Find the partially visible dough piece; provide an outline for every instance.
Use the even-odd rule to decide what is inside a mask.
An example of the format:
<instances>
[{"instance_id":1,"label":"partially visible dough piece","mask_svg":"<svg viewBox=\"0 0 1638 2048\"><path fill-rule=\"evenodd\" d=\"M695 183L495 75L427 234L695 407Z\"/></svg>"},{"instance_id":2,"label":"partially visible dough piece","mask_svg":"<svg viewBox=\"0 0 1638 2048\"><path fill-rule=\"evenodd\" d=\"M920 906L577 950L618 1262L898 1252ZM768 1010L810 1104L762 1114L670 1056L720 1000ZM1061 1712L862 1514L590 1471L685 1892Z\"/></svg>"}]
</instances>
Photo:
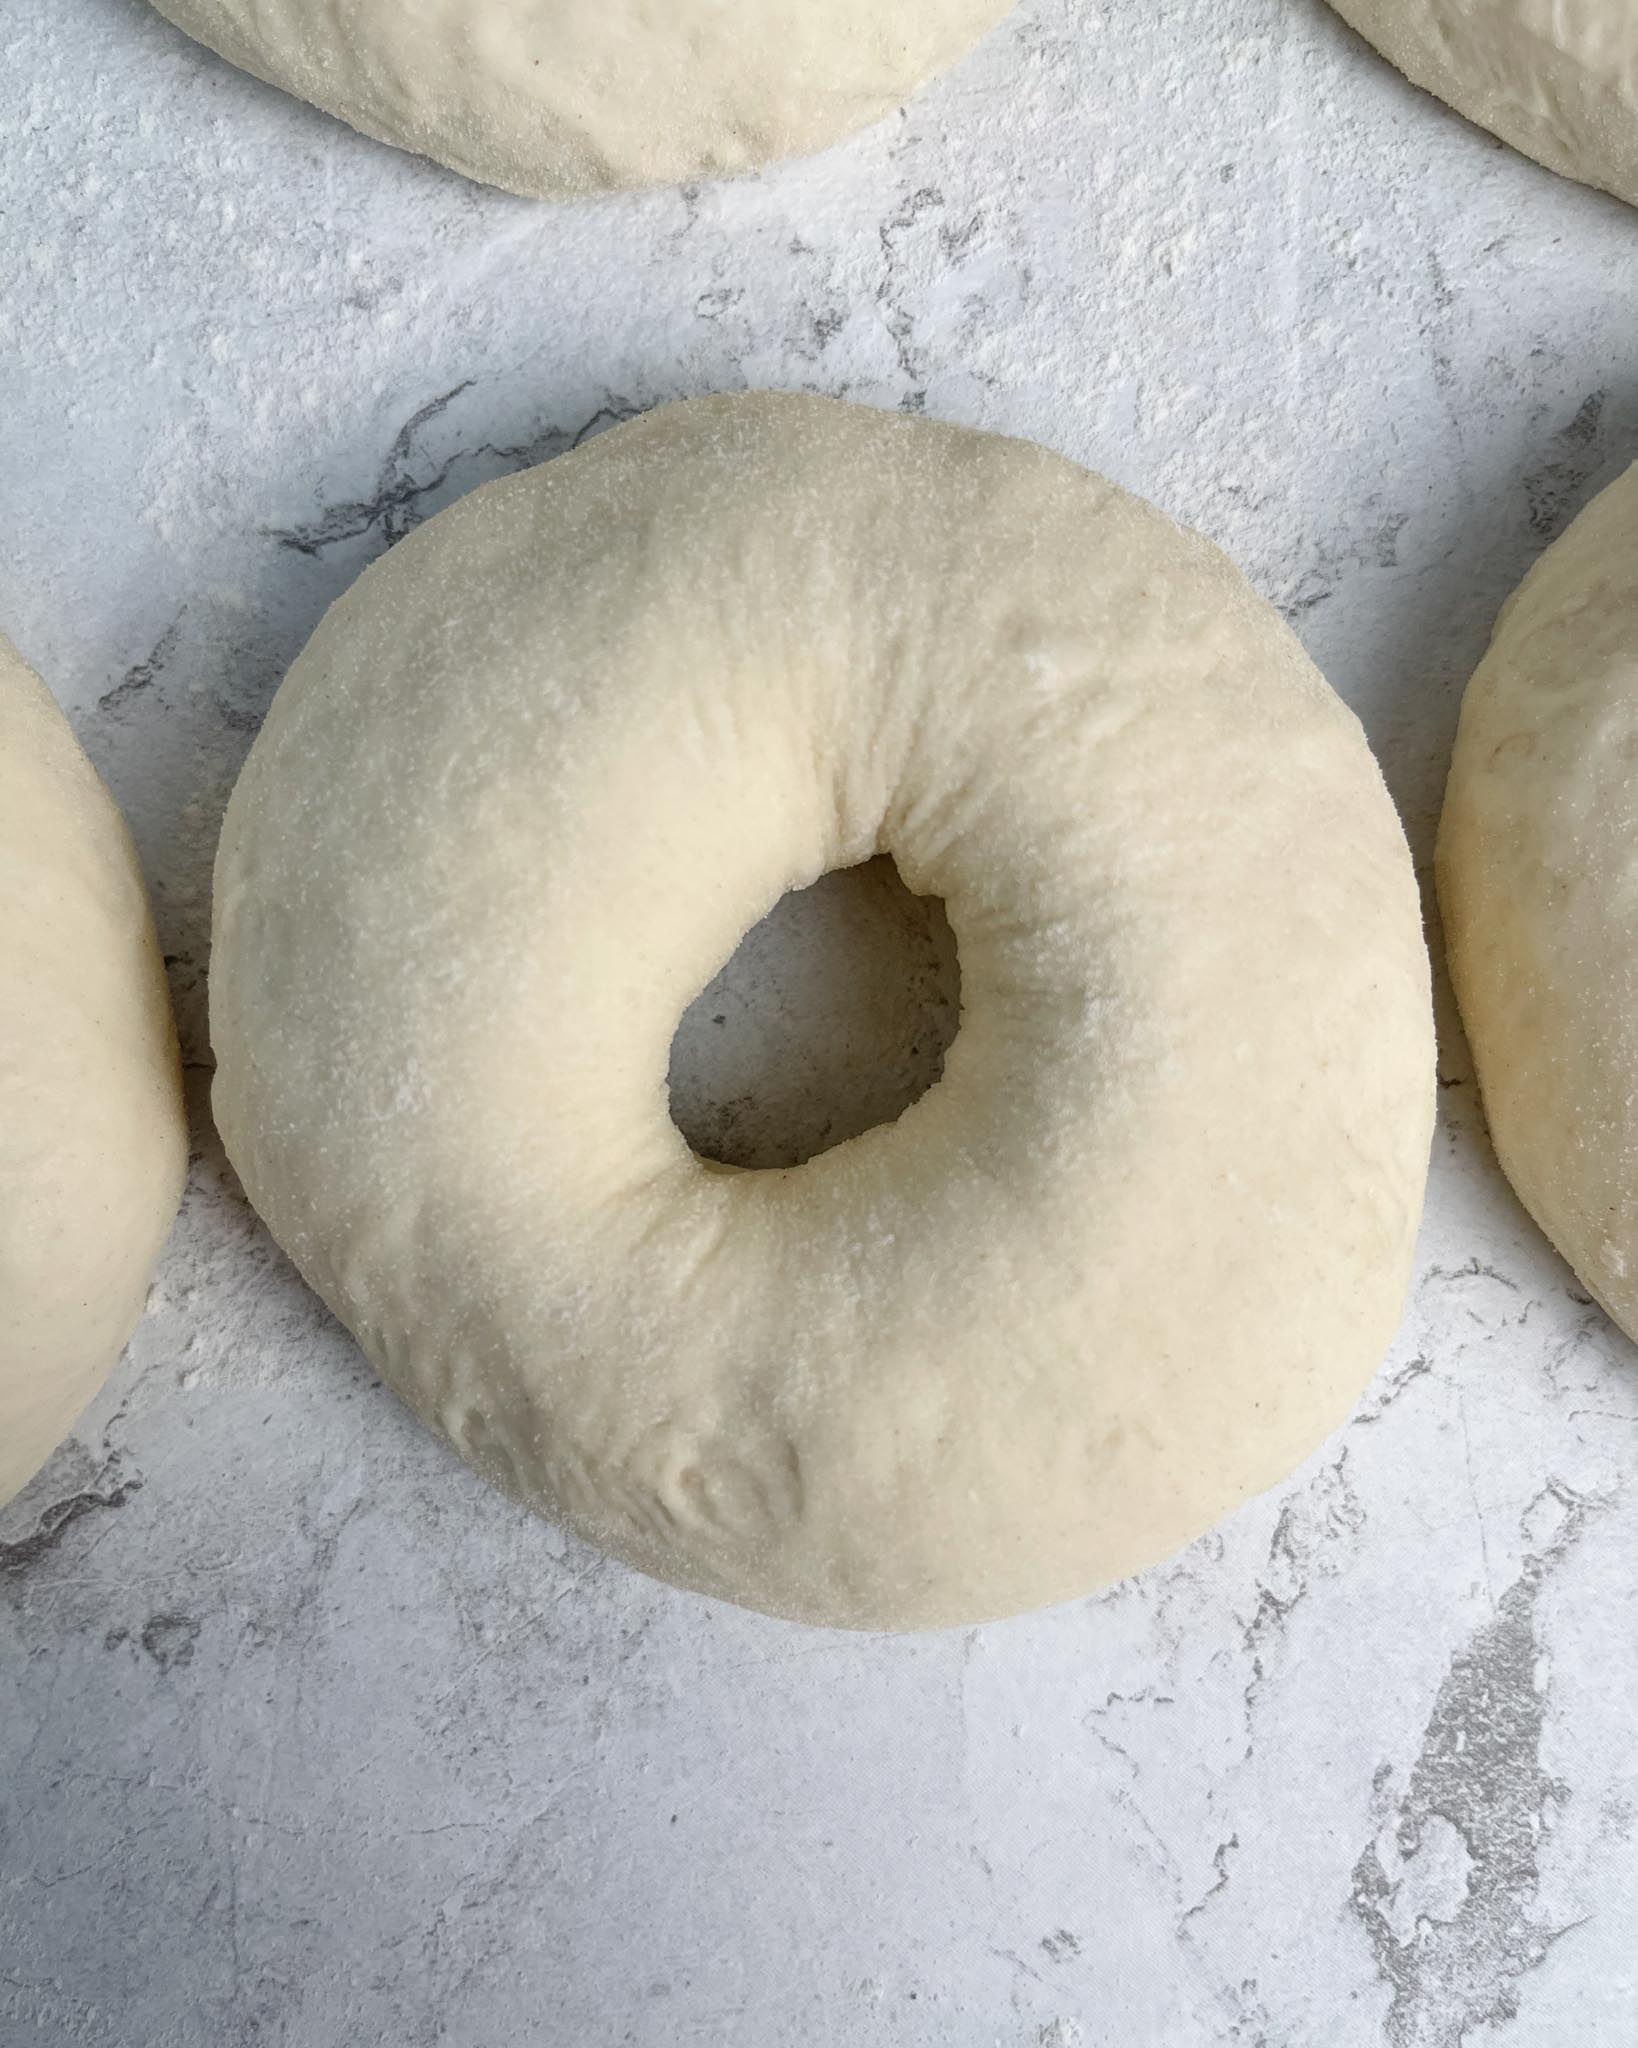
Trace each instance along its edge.
<instances>
[{"instance_id":1,"label":"partially visible dough piece","mask_svg":"<svg viewBox=\"0 0 1638 2048\"><path fill-rule=\"evenodd\" d=\"M1330 0L1335 9L1412 80L1543 165L1638 205L1638 5L1632 0Z\"/></svg>"},{"instance_id":2,"label":"partially visible dough piece","mask_svg":"<svg viewBox=\"0 0 1638 2048\"><path fill-rule=\"evenodd\" d=\"M166 982L135 852L119 812L43 685L0 636L0 1160L0 1502L10 1498L38 1470L106 1378L141 1312L153 1265L178 1207L186 1161L186 1134L176 1042Z\"/></svg>"},{"instance_id":3,"label":"partially visible dough piece","mask_svg":"<svg viewBox=\"0 0 1638 2048\"><path fill-rule=\"evenodd\" d=\"M1452 974L1499 1158L1522 1201L1588 1287L1627 1333L1638 1337L1638 466L1592 503L1537 563L1503 611L1490 649L1466 692L1440 833L1438 882Z\"/></svg>"},{"instance_id":4,"label":"partially visible dough piece","mask_svg":"<svg viewBox=\"0 0 1638 2048\"><path fill-rule=\"evenodd\" d=\"M153 0L162 15L239 67L332 113L367 135L428 156L479 181L537 198L695 180L814 152L891 114L923 81L952 64L1011 10L1008 0L663 0L292 0Z\"/></svg>"}]
</instances>

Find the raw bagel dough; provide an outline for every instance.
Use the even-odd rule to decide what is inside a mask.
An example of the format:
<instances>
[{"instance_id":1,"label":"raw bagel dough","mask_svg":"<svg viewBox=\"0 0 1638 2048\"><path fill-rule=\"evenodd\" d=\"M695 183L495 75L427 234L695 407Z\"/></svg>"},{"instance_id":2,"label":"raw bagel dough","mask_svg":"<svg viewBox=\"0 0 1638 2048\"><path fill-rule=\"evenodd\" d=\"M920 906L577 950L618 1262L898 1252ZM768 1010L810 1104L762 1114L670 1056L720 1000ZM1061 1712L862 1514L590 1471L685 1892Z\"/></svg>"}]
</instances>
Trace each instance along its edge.
<instances>
[{"instance_id":1,"label":"raw bagel dough","mask_svg":"<svg viewBox=\"0 0 1638 2048\"><path fill-rule=\"evenodd\" d=\"M135 853L117 809L43 685L0 636L0 941L6 983L0 1002L0 1502L11 1497L41 1466L108 1375L141 1312L152 1269L179 1203L187 1147L177 1051L166 983Z\"/></svg>"},{"instance_id":2,"label":"raw bagel dough","mask_svg":"<svg viewBox=\"0 0 1638 2048\"><path fill-rule=\"evenodd\" d=\"M1633 0L1330 0L1335 9L1415 83L1440 97L1459 112L1549 168L1638 204L1638 7Z\"/></svg>"},{"instance_id":3,"label":"raw bagel dough","mask_svg":"<svg viewBox=\"0 0 1638 2048\"><path fill-rule=\"evenodd\" d=\"M388 0L153 0L161 14L241 68L344 119L367 135L425 154L479 181L538 197L697 179L813 152L888 115L930 76L950 66L1011 10L1010 0L742 0Z\"/></svg>"},{"instance_id":4,"label":"raw bagel dough","mask_svg":"<svg viewBox=\"0 0 1638 2048\"><path fill-rule=\"evenodd\" d=\"M816 1622L888 1627L951 1623L1064 1599L1168 1554L1293 1467L1346 1413L1381 1357L1401 1309L1431 1140L1433 1036L1418 897L1401 829L1356 721L1221 555L1110 485L1031 445L817 399L757 395L670 406L543 467L478 490L399 545L335 605L283 684L230 803L217 865L212 1005L218 1123L256 1208L393 1386L491 1480L647 1572L755 1607ZM942 897L959 946L963 1015L940 1082L899 1118L786 1171L710 1169L667 1117L667 1054L678 1016L781 895L884 850L916 893Z\"/></svg>"},{"instance_id":5,"label":"raw bagel dough","mask_svg":"<svg viewBox=\"0 0 1638 2048\"><path fill-rule=\"evenodd\" d=\"M1503 611L1490 649L1466 691L1440 832L1438 884L1452 976L1499 1158L1521 1200L1589 1289L1627 1333L1638 1337L1638 793L1638 474L1637 466L1595 500L1536 564Z\"/></svg>"}]
</instances>

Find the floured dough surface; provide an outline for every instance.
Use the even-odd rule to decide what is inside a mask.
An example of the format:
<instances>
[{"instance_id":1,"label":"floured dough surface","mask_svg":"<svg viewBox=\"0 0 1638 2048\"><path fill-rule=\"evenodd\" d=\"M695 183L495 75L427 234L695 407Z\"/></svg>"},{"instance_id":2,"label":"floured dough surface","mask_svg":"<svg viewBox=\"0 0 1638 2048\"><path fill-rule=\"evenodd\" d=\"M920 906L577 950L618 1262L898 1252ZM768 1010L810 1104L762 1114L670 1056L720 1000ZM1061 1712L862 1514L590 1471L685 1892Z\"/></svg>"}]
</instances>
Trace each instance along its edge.
<instances>
[{"instance_id":1,"label":"floured dough surface","mask_svg":"<svg viewBox=\"0 0 1638 2048\"><path fill-rule=\"evenodd\" d=\"M178 1057L165 978L134 850L117 809L42 683L0 637L0 1129L0 1502L19 1490L57 1446L116 1361L141 1310L152 1270L179 1203L187 1149Z\"/></svg>"},{"instance_id":2,"label":"floured dough surface","mask_svg":"<svg viewBox=\"0 0 1638 2048\"><path fill-rule=\"evenodd\" d=\"M891 113L926 79L953 63L1010 10L1012 0L731 0L336 0L154 0L160 12L236 65L333 113L368 135L424 154L483 182L542 197L704 178L818 150Z\"/></svg>"},{"instance_id":3,"label":"floured dough surface","mask_svg":"<svg viewBox=\"0 0 1638 2048\"><path fill-rule=\"evenodd\" d=\"M1451 971L1498 1155L1520 1198L1621 1328L1638 1337L1638 823L1638 475L1636 466L1592 503L1532 569L1501 615L1491 647L1466 691L1440 832L1438 879Z\"/></svg>"},{"instance_id":4,"label":"floured dough surface","mask_svg":"<svg viewBox=\"0 0 1638 2048\"><path fill-rule=\"evenodd\" d=\"M1416 83L1547 167L1638 205L1638 7L1630 0L1330 0L1337 11Z\"/></svg>"},{"instance_id":5,"label":"floured dough surface","mask_svg":"<svg viewBox=\"0 0 1638 2048\"><path fill-rule=\"evenodd\" d=\"M1418 897L1399 824L1358 725L1274 614L1215 550L1116 489L1034 446L826 401L759 395L671 406L458 503L398 546L335 605L282 686L229 805L215 879L215 1110L232 1159L272 1231L398 1391L493 1481L638 1567L680 1584L811 1622L893 1627L955 1622L1063 1599L1165 1556L1290 1469L1345 1415L1383 1354L1401 1310L1432 1132L1432 1028ZM900 1117L787 1170L723 1171L694 1157L667 1113L667 1057L679 1016L784 892L887 852L914 893L942 899L959 949L961 1021L939 1082Z\"/></svg>"}]
</instances>

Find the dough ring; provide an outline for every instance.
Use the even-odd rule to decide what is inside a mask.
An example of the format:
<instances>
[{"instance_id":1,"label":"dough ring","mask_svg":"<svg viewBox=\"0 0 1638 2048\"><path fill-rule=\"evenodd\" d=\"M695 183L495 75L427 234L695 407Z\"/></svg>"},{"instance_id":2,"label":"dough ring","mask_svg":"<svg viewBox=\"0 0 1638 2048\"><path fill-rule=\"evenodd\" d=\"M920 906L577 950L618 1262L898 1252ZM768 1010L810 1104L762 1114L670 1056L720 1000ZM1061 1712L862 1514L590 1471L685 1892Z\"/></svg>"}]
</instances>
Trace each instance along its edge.
<instances>
[{"instance_id":1,"label":"dough ring","mask_svg":"<svg viewBox=\"0 0 1638 2048\"><path fill-rule=\"evenodd\" d=\"M1638 1337L1638 894L1638 478L1637 466L1595 500L1536 564L1502 612L1490 649L1466 691L1440 831L1438 881L1452 976L1499 1158L1521 1200L1590 1290L1627 1334Z\"/></svg>"},{"instance_id":2,"label":"dough ring","mask_svg":"<svg viewBox=\"0 0 1638 2048\"><path fill-rule=\"evenodd\" d=\"M1431 1140L1434 1051L1418 896L1399 824L1356 721L1222 555L1115 488L1031 445L822 400L759 395L674 405L463 500L397 547L336 604L283 684L230 803L217 868L212 1006L218 1123L253 1201L297 1264L407 1401L498 1485L650 1574L815 1623L894 1627L961 1622L1067 1598L1167 1555L1290 1470L1348 1413L1400 1315ZM900 1117L787 1171L714 1170L692 1155L667 1114L667 1051L682 1010L783 893L889 850L912 891L943 898L959 946L963 1015L940 1082Z\"/></svg>"},{"instance_id":3,"label":"dough ring","mask_svg":"<svg viewBox=\"0 0 1638 2048\"><path fill-rule=\"evenodd\" d=\"M1541 164L1638 205L1638 7L1630 0L1330 0L1334 8L1411 80Z\"/></svg>"},{"instance_id":4,"label":"dough ring","mask_svg":"<svg viewBox=\"0 0 1638 2048\"><path fill-rule=\"evenodd\" d=\"M698 179L814 152L890 114L930 77L951 65L1009 12L1014 0L708 0L298 0L153 0L160 13L237 66L338 116L367 135L427 155L479 181L539 198Z\"/></svg>"},{"instance_id":5,"label":"dough ring","mask_svg":"<svg viewBox=\"0 0 1638 2048\"><path fill-rule=\"evenodd\" d=\"M152 1269L178 1208L186 1162L186 1127L168 991L136 857L120 814L42 683L0 636L0 916L6 983L0 1006L0 1503L13 1496L40 1467L108 1376L142 1310Z\"/></svg>"}]
</instances>

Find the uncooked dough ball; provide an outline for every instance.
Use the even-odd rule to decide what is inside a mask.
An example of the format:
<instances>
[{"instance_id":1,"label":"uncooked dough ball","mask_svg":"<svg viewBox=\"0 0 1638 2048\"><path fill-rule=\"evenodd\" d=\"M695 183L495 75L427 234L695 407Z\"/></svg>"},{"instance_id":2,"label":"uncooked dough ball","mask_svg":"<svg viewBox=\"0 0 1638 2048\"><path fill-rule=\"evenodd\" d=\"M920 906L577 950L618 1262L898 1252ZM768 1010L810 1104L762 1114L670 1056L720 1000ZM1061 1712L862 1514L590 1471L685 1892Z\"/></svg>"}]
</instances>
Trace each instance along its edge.
<instances>
[{"instance_id":1,"label":"uncooked dough ball","mask_svg":"<svg viewBox=\"0 0 1638 2048\"><path fill-rule=\"evenodd\" d=\"M1165 1556L1294 1467L1347 1412L1384 1352L1401 1309L1431 1140L1433 1034L1417 891L1398 821L1356 721L1222 556L1112 486L1029 444L815 399L757 395L672 406L460 502L397 547L336 604L283 684L230 803L218 862L212 1005L218 1123L252 1201L393 1386L493 1481L631 1563L675 1583L809 1622L899 1627L988 1617L1069 1597ZM667 1055L682 1011L784 893L884 852L916 894L942 898L959 950L962 1016L940 1081L899 1117L789 1169L726 1171L693 1155L667 1113Z\"/></svg>"},{"instance_id":2,"label":"uncooked dough ball","mask_svg":"<svg viewBox=\"0 0 1638 2048\"><path fill-rule=\"evenodd\" d=\"M271 0L153 0L162 14L241 68L338 116L368 135L425 154L479 181L538 197L698 179L815 151L891 113L928 77L952 64L1011 10L1009 0L663 0Z\"/></svg>"},{"instance_id":3,"label":"uncooked dough ball","mask_svg":"<svg viewBox=\"0 0 1638 2048\"><path fill-rule=\"evenodd\" d=\"M1638 1336L1638 752L1638 470L1637 466L1599 497L1537 563L1501 614L1491 647L1466 691L1440 832L1438 884L1452 975L1499 1158L1519 1197L1592 1293L1628 1334Z\"/></svg>"},{"instance_id":4,"label":"uncooked dough ball","mask_svg":"<svg viewBox=\"0 0 1638 2048\"><path fill-rule=\"evenodd\" d=\"M0 636L0 1209L0 1502L11 1497L42 1465L112 1369L141 1311L152 1269L178 1207L186 1161L186 1128L171 1007L142 880L124 821L43 685Z\"/></svg>"},{"instance_id":5,"label":"uncooked dough ball","mask_svg":"<svg viewBox=\"0 0 1638 2048\"><path fill-rule=\"evenodd\" d=\"M1411 79L1475 122L1548 167L1638 205L1638 7L1633 0L1330 0L1335 9Z\"/></svg>"}]
</instances>

